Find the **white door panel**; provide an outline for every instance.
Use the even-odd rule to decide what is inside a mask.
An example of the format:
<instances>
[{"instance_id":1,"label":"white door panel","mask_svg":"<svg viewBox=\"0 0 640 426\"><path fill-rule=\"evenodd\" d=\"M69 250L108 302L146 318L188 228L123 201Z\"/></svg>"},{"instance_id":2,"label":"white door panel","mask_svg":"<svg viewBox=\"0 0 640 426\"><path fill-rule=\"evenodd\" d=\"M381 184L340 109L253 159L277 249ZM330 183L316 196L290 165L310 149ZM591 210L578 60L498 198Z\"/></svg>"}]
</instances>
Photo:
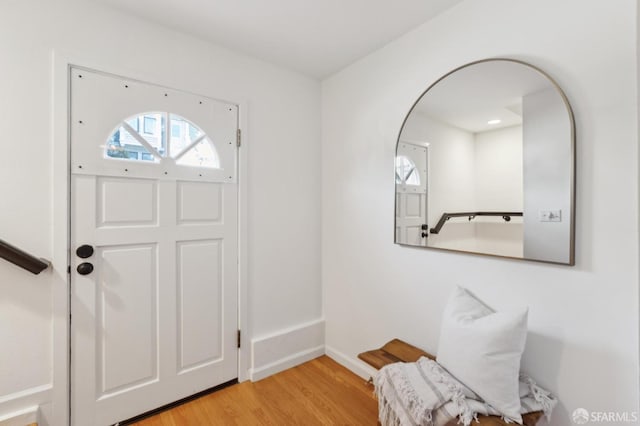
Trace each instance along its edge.
<instances>
[{"instance_id":1,"label":"white door panel","mask_svg":"<svg viewBox=\"0 0 640 426\"><path fill-rule=\"evenodd\" d=\"M72 138L71 215L72 274L71 279L72 423L77 426L113 424L228 381L237 377L237 210L236 149L237 108L222 102L74 68L72 72L71 113ZM149 111L164 111L179 114L199 126L214 143L220 158L220 169L176 165L168 155L157 162L111 158L105 155L106 141L126 118ZM78 257L74 251L84 243L94 248L93 255L85 259ZM80 263L91 263L95 269L86 276L76 271Z\"/></svg>"},{"instance_id":2,"label":"white door panel","mask_svg":"<svg viewBox=\"0 0 640 426\"><path fill-rule=\"evenodd\" d=\"M181 372L203 364L218 361L222 358L222 337L223 313L221 287L222 275L222 261L223 239L198 241L178 242L177 256L178 260L178 289L177 293L178 327L179 368ZM201 279L200 274L204 274L212 280L205 286L200 285Z\"/></svg>"},{"instance_id":3,"label":"white door panel","mask_svg":"<svg viewBox=\"0 0 640 426\"><path fill-rule=\"evenodd\" d=\"M157 185L154 180L142 179L99 177L97 181L98 201L98 226L151 225L157 225Z\"/></svg>"},{"instance_id":4,"label":"white door panel","mask_svg":"<svg viewBox=\"0 0 640 426\"><path fill-rule=\"evenodd\" d=\"M158 352L158 327L157 316L158 308L157 245L141 245L102 247L98 253L100 270L95 272L97 281L96 309L97 377L100 393L99 398L158 378L157 364ZM122 362L122 354L127 354L127 362Z\"/></svg>"},{"instance_id":5,"label":"white door panel","mask_svg":"<svg viewBox=\"0 0 640 426\"><path fill-rule=\"evenodd\" d=\"M405 218L418 219L423 219L424 215L423 209L424 193L411 194L413 193L406 193L404 197L405 201Z\"/></svg>"},{"instance_id":6,"label":"white door panel","mask_svg":"<svg viewBox=\"0 0 640 426\"><path fill-rule=\"evenodd\" d=\"M222 207L223 203L222 199L223 189L223 184L210 184L195 182L178 182L178 219L181 224L204 222L218 223L222 221Z\"/></svg>"}]
</instances>

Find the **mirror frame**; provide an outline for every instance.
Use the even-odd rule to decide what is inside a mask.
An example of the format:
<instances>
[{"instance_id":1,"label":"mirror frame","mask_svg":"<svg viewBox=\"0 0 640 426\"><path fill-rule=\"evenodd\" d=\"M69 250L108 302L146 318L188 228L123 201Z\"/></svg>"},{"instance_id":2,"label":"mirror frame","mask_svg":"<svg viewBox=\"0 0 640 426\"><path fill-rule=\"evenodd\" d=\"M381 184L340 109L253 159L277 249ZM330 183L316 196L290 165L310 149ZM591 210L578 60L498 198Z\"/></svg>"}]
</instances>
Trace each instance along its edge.
<instances>
[{"instance_id":1,"label":"mirror frame","mask_svg":"<svg viewBox=\"0 0 640 426\"><path fill-rule=\"evenodd\" d=\"M402 243L397 242L396 225L397 204L396 199L396 190L394 185L394 228L393 233L394 243L401 246L422 249L429 249L450 252L493 257L569 266L575 266L575 238L576 216L576 127L574 113L568 98L563 90L555 80L548 73L536 66L521 60L509 58L497 57L478 60L464 64L444 74L427 87L417 98L406 113L396 139L393 162L395 175L395 161L401 136L409 117L417 105L428 92L441 81L458 71L479 64L489 62L509 62L519 64L530 68L548 79L562 99L567 111L570 123L570 148L571 152L570 171L570 205L571 211L569 217L570 223L569 261L565 263L521 257L510 256L437 247L421 246Z\"/></svg>"}]
</instances>

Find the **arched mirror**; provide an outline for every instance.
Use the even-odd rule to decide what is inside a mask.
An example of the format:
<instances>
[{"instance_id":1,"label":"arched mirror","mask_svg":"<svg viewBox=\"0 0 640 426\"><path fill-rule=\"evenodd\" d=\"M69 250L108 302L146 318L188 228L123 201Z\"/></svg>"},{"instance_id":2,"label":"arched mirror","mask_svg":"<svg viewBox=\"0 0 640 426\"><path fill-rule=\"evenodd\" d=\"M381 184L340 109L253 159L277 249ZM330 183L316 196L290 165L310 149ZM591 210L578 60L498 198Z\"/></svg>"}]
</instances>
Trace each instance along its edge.
<instances>
[{"instance_id":1,"label":"arched mirror","mask_svg":"<svg viewBox=\"0 0 640 426\"><path fill-rule=\"evenodd\" d=\"M535 67L520 61L507 59L488 59L465 65L450 72L431 85L414 104L404 121L397 141L395 164L395 242L399 244L574 265L575 128L572 110L562 90L547 74Z\"/></svg>"}]
</instances>

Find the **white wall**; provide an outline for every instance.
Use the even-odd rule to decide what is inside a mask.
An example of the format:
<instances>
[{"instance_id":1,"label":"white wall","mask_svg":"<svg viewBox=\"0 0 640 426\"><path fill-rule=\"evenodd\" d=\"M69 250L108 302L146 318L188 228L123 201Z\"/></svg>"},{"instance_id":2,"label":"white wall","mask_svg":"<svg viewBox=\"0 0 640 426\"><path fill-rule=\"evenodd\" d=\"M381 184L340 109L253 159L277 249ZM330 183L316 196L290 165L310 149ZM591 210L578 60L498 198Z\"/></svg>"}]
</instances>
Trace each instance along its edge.
<instances>
[{"instance_id":1,"label":"white wall","mask_svg":"<svg viewBox=\"0 0 640 426\"><path fill-rule=\"evenodd\" d=\"M570 259L570 234L571 200L570 183L573 177L571 166L572 148L565 141L571 137L571 128L564 102L554 88L526 95L523 99L523 114L525 118L523 126L524 178L524 239L524 254L528 258L568 263ZM542 210L560 210L560 222L540 222L539 215Z\"/></svg>"},{"instance_id":2,"label":"white wall","mask_svg":"<svg viewBox=\"0 0 640 426\"><path fill-rule=\"evenodd\" d=\"M465 285L497 309L526 304L530 307L530 332L522 366L543 385L559 395L561 403L554 414L553 425L571 425L570 413L579 406L589 410L638 411L638 156L636 40L636 1L570 0L559 2L551 0L468 0L323 82L322 273L325 307L327 352L354 370L365 374L355 356L360 352L380 345L396 336L436 353L443 304L455 284ZM423 90L448 71L463 64L486 57L509 57L525 60L549 72L566 91L577 118L577 198L576 267L569 267L404 247L393 244L393 159L397 133L409 108Z\"/></svg>"},{"instance_id":3,"label":"white wall","mask_svg":"<svg viewBox=\"0 0 640 426\"><path fill-rule=\"evenodd\" d=\"M513 126L504 128L476 133L474 146L475 150L475 175L476 207L477 211L523 212L523 159L522 126ZM511 221L506 222L500 217L480 217L475 219L475 251L506 256L523 257L523 222L522 217L513 216Z\"/></svg>"},{"instance_id":4,"label":"white wall","mask_svg":"<svg viewBox=\"0 0 640 426\"><path fill-rule=\"evenodd\" d=\"M320 86L317 81L229 51L167 29L95 5L91 2L7 0L0 7L0 118L2 153L0 157L0 237L42 257L64 257L64 253L53 253L53 158L60 155L52 141L52 128L61 124L53 121L51 50L79 61L79 65L90 63L105 64L104 71L115 71L157 83L206 95L244 102L248 105L248 128L243 129L247 143L240 153L249 156L248 187L248 248L249 324L243 329L250 338L257 338L321 318L320 259L320 147ZM0 265L0 393L0 415L34 404L52 401L52 300L64 300L65 296L53 293L65 276L64 270L33 276L1 260ZM64 359L65 342L56 341L58 359ZM64 397L64 382L58 381L53 392Z\"/></svg>"},{"instance_id":5,"label":"white wall","mask_svg":"<svg viewBox=\"0 0 640 426\"><path fill-rule=\"evenodd\" d=\"M495 130L476 133L474 146L475 150L475 175L476 209L480 211L522 211L523 205L523 157L522 126L512 126Z\"/></svg>"}]
</instances>

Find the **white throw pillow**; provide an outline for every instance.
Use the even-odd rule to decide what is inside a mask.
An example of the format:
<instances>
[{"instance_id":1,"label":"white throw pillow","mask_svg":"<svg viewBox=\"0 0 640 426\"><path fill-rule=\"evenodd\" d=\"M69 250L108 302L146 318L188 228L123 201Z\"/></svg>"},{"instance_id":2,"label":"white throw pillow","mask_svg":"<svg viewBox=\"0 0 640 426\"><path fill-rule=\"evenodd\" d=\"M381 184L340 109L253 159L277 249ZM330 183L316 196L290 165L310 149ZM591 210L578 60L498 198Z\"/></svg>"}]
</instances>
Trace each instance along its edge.
<instances>
[{"instance_id":1,"label":"white throw pillow","mask_svg":"<svg viewBox=\"0 0 640 426\"><path fill-rule=\"evenodd\" d=\"M457 287L445 308L437 356L437 361L453 375L508 419L522 424L522 418L520 414L519 381L520 362L526 341L528 308L505 312L496 312L463 288Z\"/></svg>"}]
</instances>

